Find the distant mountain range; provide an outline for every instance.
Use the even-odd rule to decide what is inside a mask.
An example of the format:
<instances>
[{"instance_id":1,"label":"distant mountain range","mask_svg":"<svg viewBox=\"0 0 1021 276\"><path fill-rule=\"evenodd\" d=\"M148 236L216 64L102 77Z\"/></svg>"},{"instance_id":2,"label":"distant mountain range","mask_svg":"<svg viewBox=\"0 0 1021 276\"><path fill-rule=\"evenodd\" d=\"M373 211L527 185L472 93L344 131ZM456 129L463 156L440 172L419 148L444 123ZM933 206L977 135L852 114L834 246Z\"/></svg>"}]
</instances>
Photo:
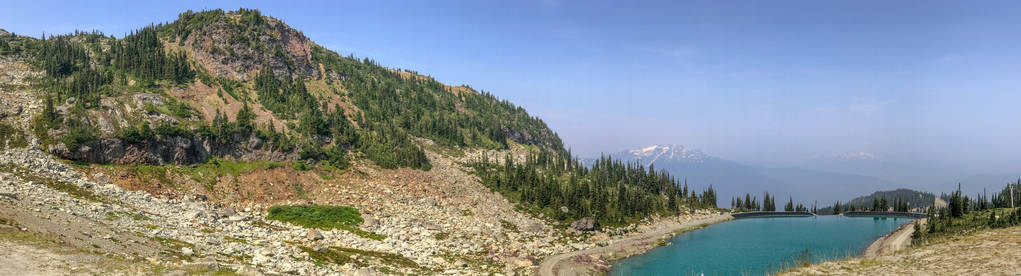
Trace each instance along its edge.
<instances>
[{"instance_id":1,"label":"distant mountain range","mask_svg":"<svg viewBox=\"0 0 1021 276\"><path fill-rule=\"evenodd\" d=\"M837 200L845 201L853 196L864 195L872 191L895 188L894 184L876 177L850 173L837 172L801 167L771 167L745 164L712 156L696 149L691 149L678 145L655 145L609 154L612 158L626 161L639 162L644 165L666 170L676 177L686 179L689 185L697 189L703 189L711 184L717 192L719 207L729 207L731 198L749 193L761 199L764 192L768 192L784 201L788 197L793 197L794 201L810 206L817 201L819 207L832 205Z\"/></svg>"}]
</instances>

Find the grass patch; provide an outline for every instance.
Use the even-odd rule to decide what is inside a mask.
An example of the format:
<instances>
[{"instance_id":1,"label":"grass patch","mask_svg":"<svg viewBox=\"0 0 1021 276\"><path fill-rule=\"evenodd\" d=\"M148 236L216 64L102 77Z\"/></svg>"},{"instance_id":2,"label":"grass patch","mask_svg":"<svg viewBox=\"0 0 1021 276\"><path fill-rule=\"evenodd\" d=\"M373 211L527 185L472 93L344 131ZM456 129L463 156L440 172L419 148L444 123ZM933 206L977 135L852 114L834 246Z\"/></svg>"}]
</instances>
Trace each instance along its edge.
<instances>
[{"instance_id":1,"label":"grass patch","mask_svg":"<svg viewBox=\"0 0 1021 276\"><path fill-rule=\"evenodd\" d=\"M216 183L221 176L231 175L236 177L241 174L261 170L266 170L279 167L283 167L282 163L270 161L255 161L249 162L228 160L216 158L211 158L205 163L191 170L191 177L196 181L205 184L207 188L211 189Z\"/></svg>"},{"instance_id":2,"label":"grass patch","mask_svg":"<svg viewBox=\"0 0 1021 276\"><path fill-rule=\"evenodd\" d=\"M174 183L168 176L169 167L164 166L139 165L135 166L130 166L126 167L126 171L136 177L140 181L148 185L159 183L171 187L175 187Z\"/></svg>"},{"instance_id":3,"label":"grass patch","mask_svg":"<svg viewBox=\"0 0 1021 276\"><path fill-rule=\"evenodd\" d=\"M363 222L360 214L355 208L344 206L311 205L305 206L284 206L272 206L266 219L288 222L308 228L330 229L348 226L355 226Z\"/></svg>"},{"instance_id":4,"label":"grass patch","mask_svg":"<svg viewBox=\"0 0 1021 276\"><path fill-rule=\"evenodd\" d=\"M224 240L231 242L243 244L249 244L249 242L247 240L243 239L235 238L231 236L224 236Z\"/></svg>"},{"instance_id":5,"label":"grass patch","mask_svg":"<svg viewBox=\"0 0 1021 276\"><path fill-rule=\"evenodd\" d=\"M147 221L151 220L151 219L143 214L139 213L134 213L136 214L131 214L131 218L136 221Z\"/></svg>"},{"instance_id":6,"label":"grass patch","mask_svg":"<svg viewBox=\"0 0 1021 276\"><path fill-rule=\"evenodd\" d=\"M139 213L133 213L122 211L107 211L105 219L109 221L116 220L122 217L128 217L136 221L147 221L151 219L144 215Z\"/></svg>"},{"instance_id":7,"label":"grass patch","mask_svg":"<svg viewBox=\"0 0 1021 276\"><path fill-rule=\"evenodd\" d=\"M434 255L443 259L449 263L454 263L458 260L464 261L468 266L470 268L477 271L484 271L491 275L494 273L501 273L505 265L502 263L494 261L486 256L488 252L480 252L469 255L466 255L453 253L447 250L443 250L441 254Z\"/></svg>"},{"instance_id":8,"label":"grass patch","mask_svg":"<svg viewBox=\"0 0 1021 276\"><path fill-rule=\"evenodd\" d=\"M8 148L22 148L28 146L25 133L13 127L6 124L0 124L0 150L4 150Z\"/></svg>"},{"instance_id":9,"label":"grass patch","mask_svg":"<svg viewBox=\"0 0 1021 276\"><path fill-rule=\"evenodd\" d=\"M163 237L152 237L151 239L165 246L178 250L185 247L194 248L194 245L190 243L176 239Z\"/></svg>"},{"instance_id":10,"label":"grass patch","mask_svg":"<svg viewBox=\"0 0 1021 276\"><path fill-rule=\"evenodd\" d=\"M308 228L313 228L326 230L337 229L341 229L346 230L362 237L377 240L384 240L386 237L382 235L365 231L356 227L364 221L357 209L351 207L345 206L313 205L296 205L292 206L282 205L274 206L269 209L269 214L265 219L286 222Z\"/></svg>"},{"instance_id":11,"label":"grass patch","mask_svg":"<svg viewBox=\"0 0 1021 276\"><path fill-rule=\"evenodd\" d=\"M255 221L257 222L253 222L253 225L258 227L279 231L283 231L288 230L287 228L274 225L266 223L262 221Z\"/></svg>"},{"instance_id":12,"label":"grass patch","mask_svg":"<svg viewBox=\"0 0 1021 276\"><path fill-rule=\"evenodd\" d=\"M518 227L514 224L508 221L504 220L500 219L502 220L499 220L500 223L503 228L511 232L518 233L519 231Z\"/></svg>"},{"instance_id":13,"label":"grass patch","mask_svg":"<svg viewBox=\"0 0 1021 276\"><path fill-rule=\"evenodd\" d=\"M445 232L442 232L434 234L434 238L437 240L445 240L449 238L450 234Z\"/></svg>"},{"instance_id":14,"label":"grass patch","mask_svg":"<svg viewBox=\"0 0 1021 276\"><path fill-rule=\"evenodd\" d=\"M298 247L309 255L317 265L323 265L327 263L331 263L339 265L349 264L353 264L360 267L368 266L373 264L369 259L376 261L385 265L409 268L416 270L424 270L424 268L412 260L398 254L339 247L328 247L318 251L308 247L302 246Z\"/></svg>"}]
</instances>

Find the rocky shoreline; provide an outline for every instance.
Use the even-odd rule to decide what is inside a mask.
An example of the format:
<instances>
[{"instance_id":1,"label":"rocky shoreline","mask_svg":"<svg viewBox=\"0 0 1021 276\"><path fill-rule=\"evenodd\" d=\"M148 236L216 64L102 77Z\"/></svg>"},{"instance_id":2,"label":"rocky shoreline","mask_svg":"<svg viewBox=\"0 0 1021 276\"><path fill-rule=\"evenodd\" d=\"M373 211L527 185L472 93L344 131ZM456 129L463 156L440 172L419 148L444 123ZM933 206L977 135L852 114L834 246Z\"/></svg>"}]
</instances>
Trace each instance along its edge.
<instances>
[{"instance_id":1,"label":"rocky shoreline","mask_svg":"<svg viewBox=\"0 0 1021 276\"><path fill-rule=\"evenodd\" d=\"M543 276L562 275L591 275L602 274L609 270L610 262L636 255L641 254L659 246L665 245L665 240L678 234L703 227L711 224L728 221L734 218L728 213L721 213L709 211L698 211L694 214L660 219L650 224L642 226L637 232L607 242L598 247L566 253L549 257L540 266L538 274Z\"/></svg>"}]
</instances>

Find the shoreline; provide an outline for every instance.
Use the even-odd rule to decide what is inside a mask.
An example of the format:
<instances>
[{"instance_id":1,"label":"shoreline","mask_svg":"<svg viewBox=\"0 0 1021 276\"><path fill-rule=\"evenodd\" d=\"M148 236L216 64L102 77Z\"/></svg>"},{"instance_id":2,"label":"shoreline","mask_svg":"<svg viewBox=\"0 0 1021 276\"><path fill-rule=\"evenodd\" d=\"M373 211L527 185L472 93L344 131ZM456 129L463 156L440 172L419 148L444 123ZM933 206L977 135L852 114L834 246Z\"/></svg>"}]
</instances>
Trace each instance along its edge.
<instances>
[{"instance_id":1,"label":"shoreline","mask_svg":"<svg viewBox=\"0 0 1021 276\"><path fill-rule=\"evenodd\" d=\"M923 219L917 219L905 224L891 233L881 237L872 242L866 249L861 258L873 258L893 253L899 250L910 246L911 241L911 237L914 231L914 224L919 223L924 224L926 220L924 217Z\"/></svg>"},{"instance_id":2,"label":"shoreline","mask_svg":"<svg viewBox=\"0 0 1021 276\"><path fill-rule=\"evenodd\" d=\"M662 245L661 240L670 238L681 233L704 227L710 225L735 219L728 212L714 216L682 222L675 223L633 236L618 240L612 244L602 247L597 247L555 255L545 259L540 265L538 274L543 276L564 275L583 275L605 273L605 266L599 263L606 263L643 253Z\"/></svg>"}]
</instances>

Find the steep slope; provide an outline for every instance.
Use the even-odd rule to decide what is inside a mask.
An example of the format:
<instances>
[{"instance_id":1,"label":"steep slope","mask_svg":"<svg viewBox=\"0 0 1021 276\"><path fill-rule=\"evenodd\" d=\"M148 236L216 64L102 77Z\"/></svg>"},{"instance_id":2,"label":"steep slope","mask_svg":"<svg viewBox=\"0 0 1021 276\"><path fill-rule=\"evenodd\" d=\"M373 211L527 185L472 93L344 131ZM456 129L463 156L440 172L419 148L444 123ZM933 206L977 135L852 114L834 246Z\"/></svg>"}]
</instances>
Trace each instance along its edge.
<instances>
[{"instance_id":1,"label":"steep slope","mask_svg":"<svg viewBox=\"0 0 1021 276\"><path fill-rule=\"evenodd\" d=\"M149 26L118 40L95 32L35 39L5 35L2 42L12 53L28 55L47 75L34 86L52 93L45 96L48 106L33 128L47 151L69 159L97 163L196 164L213 157L284 160L302 159L311 164L324 161L341 168L351 158L364 157L386 168L409 167L428 170L429 165L420 146L413 141L413 137L427 138L445 147L507 148L507 141L562 151L562 141L540 120L508 102L464 86L451 87L424 76L380 66L368 59L345 58L316 44L279 20L263 16L258 11L243 9L235 12L211 11L183 13L174 23Z\"/></svg>"},{"instance_id":2,"label":"steep slope","mask_svg":"<svg viewBox=\"0 0 1021 276\"><path fill-rule=\"evenodd\" d=\"M77 267L79 272L103 274L218 273L314 275L368 273L434 273L441 271L458 274L527 272L536 258L589 246L578 241L581 237L551 227L543 221L517 212L511 203L484 187L459 164L465 161L427 151L432 170L382 169L367 160L355 159L347 171L334 171L318 168L304 172L275 161L234 161L217 158L200 166L69 164L39 150L43 141L30 132L35 116L47 108L32 86L30 77L43 75L17 56L1 56L0 61L0 106L3 148L0 157L0 246L19 256L40 256L58 270ZM356 227L358 231L306 229L300 226L266 219L266 206L303 203L356 206L364 223ZM42 263L16 258L4 258L0 266L43 270ZM478 154L467 151L464 158Z\"/></svg>"},{"instance_id":3,"label":"steep slope","mask_svg":"<svg viewBox=\"0 0 1021 276\"><path fill-rule=\"evenodd\" d=\"M0 221L0 246L38 255L53 245L84 253L89 274L147 274L170 268L170 274L216 272L316 275L368 273L427 274L517 274L533 272L535 261L550 255L589 248L663 220L682 222L694 218L690 214L712 215L713 191L683 193L669 175L607 161L600 171L583 168L564 149L559 137L540 120L513 104L467 86L449 86L411 71L383 67L368 59L345 57L319 46L279 20L261 15L257 10L185 12L175 22L148 26L119 39L96 32L34 38L0 32ZM133 270L101 266L103 258L150 263ZM302 219L278 221L267 216L270 210L300 210ZM312 224L306 220L339 220ZM25 244L22 238L46 242Z\"/></svg>"}]
</instances>

